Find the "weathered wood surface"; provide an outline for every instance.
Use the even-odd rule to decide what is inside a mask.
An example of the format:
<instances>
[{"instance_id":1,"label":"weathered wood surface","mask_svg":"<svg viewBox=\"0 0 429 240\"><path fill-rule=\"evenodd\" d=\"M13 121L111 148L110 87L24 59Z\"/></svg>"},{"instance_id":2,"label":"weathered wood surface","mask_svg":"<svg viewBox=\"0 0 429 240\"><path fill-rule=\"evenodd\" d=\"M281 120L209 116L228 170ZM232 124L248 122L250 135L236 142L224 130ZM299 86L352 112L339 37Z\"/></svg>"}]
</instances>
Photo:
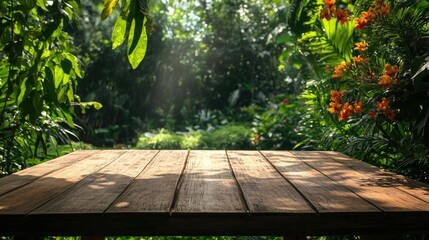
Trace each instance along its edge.
<instances>
[{"instance_id":1,"label":"weathered wood surface","mask_svg":"<svg viewBox=\"0 0 429 240\"><path fill-rule=\"evenodd\" d=\"M0 179L0 235L182 235L301 235L371 233L378 233L382 231L413 232L429 232L429 186L383 170L336 152L260 151L146 150L102 151L79 151L47 162Z\"/></svg>"}]
</instances>

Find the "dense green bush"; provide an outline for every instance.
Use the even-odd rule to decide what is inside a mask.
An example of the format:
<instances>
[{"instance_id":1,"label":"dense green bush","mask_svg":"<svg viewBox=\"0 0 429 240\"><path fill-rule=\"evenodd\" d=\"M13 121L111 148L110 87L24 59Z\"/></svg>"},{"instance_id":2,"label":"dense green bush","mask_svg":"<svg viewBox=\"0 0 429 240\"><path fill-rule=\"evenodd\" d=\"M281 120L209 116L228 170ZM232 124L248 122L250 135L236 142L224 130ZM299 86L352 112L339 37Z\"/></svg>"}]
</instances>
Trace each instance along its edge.
<instances>
[{"instance_id":1,"label":"dense green bush","mask_svg":"<svg viewBox=\"0 0 429 240\"><path fill-rule=\"evenodd\" d=\"M26 167L27 160L45 154L49 145L63 144L69 141L72 135L69 129L74 127L73 116L73 105L81 105L78 98L75 94L77 79L82 77L81 63L75 55L72 38L63 30L68 26L75 23L79 10L79 3L73 0L57 1L12 0L14 1L0 1L0 163L0 174L7 174Z\"/></svg>"},{"instance_id":2,"label":"dense green bush","mask_svg":"<svg viewBox=\"0 0 429 240\"><path fill-rule=\"evenodd\" d=\"M232 124L229 124L222 126L215 130L211 132L205 132L203 138L205 142L209 149L253 149L254 147L252 143L251 139L253 135L250 127L246 125Z\"/></svg>"},{"instance_id":3,"label":"dense green bush","mask_svg":"<svg viewBox=\"0 0 429 240\"><path fill-rule=\"evenodd\" d=\"M160 129L159 132L153 134L149 133L144 134L146 135L140 137L138 141L136 146L137 148L146 149L180 149L180 144L182 136L176 134L164 129Z\"/></svg>"},{"instance_id":4,"label":"dense green bush","mask_svg":"<svg viewBox=\"0 0 429 240\"><path fill-rule=\"evenodd\" d=\"M211 131L205 131L201 130L197 131L192 131L185 133L174 133L164 129L159 130L157 133L146 133L140 137L136 147L140 149L255 149L251 140L253 134L251 129L248 125L228 124Z\"/></svg>"},{"instance_id":5,"label":"dense green bush","mask_svg":"<svg viewBox=\"0 0 429 240\"><path fill-rule=\"evenodd\" d=\"M254 135L253 138L253 143L260 149L291 149L295 147L301 138L297 133L298 123L302 117L303 105L295 96L290 95L287 99L285 96L280 96L275 99L278 101L270 102L266 108L252 106L244 109L254 116L252 123Z\"/></svg>"}]
</instances>

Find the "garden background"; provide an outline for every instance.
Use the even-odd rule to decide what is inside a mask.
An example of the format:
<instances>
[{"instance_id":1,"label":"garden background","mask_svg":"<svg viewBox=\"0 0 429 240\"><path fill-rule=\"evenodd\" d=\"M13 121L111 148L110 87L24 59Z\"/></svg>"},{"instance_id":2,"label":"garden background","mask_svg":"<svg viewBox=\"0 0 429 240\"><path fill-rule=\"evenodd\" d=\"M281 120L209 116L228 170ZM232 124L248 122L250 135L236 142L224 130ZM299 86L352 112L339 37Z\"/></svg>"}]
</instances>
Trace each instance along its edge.
<instances>
[{"instance_id":1,"label":"garden background","mask_svg":"<svg viewBox=\"0 0 429 240\"><path fill-rule=\"evenodd\" d=\"M0 160L1 174L6 175L80 148L197 149L270 149L335 150L379 166L429 183L429 2L425 1L309 0L204 0L180 1L116 0L92 1L66 0L11 0L0 2Z\"/></svg>"}]
</instances>

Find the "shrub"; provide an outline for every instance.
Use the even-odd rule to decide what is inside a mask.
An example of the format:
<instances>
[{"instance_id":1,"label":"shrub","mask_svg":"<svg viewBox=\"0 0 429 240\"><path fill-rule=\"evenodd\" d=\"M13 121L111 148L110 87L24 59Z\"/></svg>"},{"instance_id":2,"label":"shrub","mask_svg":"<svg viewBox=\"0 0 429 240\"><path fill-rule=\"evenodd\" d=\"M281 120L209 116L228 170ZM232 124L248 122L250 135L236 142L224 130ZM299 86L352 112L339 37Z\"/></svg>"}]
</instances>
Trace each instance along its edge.
<instances>
[{"instance_id":1,"label":"shrub","mask_svg":"<svg viewBox=\"0 0 429 240\"><path fill-rule=\"evenodd\" d=\"M211 131L192 131L185 133L174 133L164 129L160 129L157 133L146 133L140 137L136 146L139 149L211 149L254 149L251 139L252 135L252 131L250 127L246 125L234 124L228 124L218 128L218 129Z\"/></svg>"},{"instance_id":2,"label":"shrub","mask_svg":"<svg viewBox=\"0 0 429 240\"><path fill-rule=\"evenodd\" d=\"M164 129L160 129L158 133L154 134L147 133L139 138L138 142L136 147L142 149L180 149L181 147L181 136L178 135L170 132L169 131Z\"/></svg>"},{"instance_id":3,"label":"shrub","mask_svg":"<svg viewBox=\"0 0 429 240\"><path fill-rule=\"evenodd\" d=\"M209 149L254 149L251 139L252 135L253 136L251 128L245 125L231 123L226 125L222 126L215 130L211 132L204 132L204 141Z\"/></svg>"},{"instance_id":4,"label":"shrub","mask_svg":"<svg viewBox=\"0 0 429 240\"><path fill-rule=\"evenodd\" d=\"M205 142L203 141L204 135L202 131L192 131L186 134L181 137L181 141L180 143L181 149L207 149L207 146Z\"/></svg>"},{"instance_id":5,"label":"shrub","mask_svg":"<svg viewBox=\"0 0 429 240\"><path fill-rule=\"evenodd\" d=\"M297 125L301 118L302 114L302 107L300 102L296 101L295 97L291 96L288 98L281 98L275 103L271 103L269 107L262 112L258 109L254 110L254 119L252 123L254 135L253 138L253 142L258 148L265 149L292 149L297 144L299 137L296 132Z\"/></svg>"}]
</instances>

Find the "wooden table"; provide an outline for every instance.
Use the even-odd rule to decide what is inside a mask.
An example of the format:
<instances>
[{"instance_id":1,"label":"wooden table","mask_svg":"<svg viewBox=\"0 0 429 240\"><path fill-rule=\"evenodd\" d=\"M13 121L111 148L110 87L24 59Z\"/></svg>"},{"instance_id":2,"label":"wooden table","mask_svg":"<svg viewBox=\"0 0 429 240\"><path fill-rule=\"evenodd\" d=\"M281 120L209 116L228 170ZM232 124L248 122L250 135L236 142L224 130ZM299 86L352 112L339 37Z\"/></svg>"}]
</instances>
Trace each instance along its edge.
<instances>
[{"instance_id":1,"label":"wooden table","mask_svg":"<svg viewBox=\"0 0 429 240\"><path fill-rule=\"evenodd\" d=\"M0 179L0 235L32 235L36 236L59 235L93 235L97 236L118 235L294 235L349 234L392 232L429 232L429 186L380 169L335 152L261 151L213 151L153 150L90 150L75 152L24 170L7 177Z\"/></svg>"}]
</instances>

